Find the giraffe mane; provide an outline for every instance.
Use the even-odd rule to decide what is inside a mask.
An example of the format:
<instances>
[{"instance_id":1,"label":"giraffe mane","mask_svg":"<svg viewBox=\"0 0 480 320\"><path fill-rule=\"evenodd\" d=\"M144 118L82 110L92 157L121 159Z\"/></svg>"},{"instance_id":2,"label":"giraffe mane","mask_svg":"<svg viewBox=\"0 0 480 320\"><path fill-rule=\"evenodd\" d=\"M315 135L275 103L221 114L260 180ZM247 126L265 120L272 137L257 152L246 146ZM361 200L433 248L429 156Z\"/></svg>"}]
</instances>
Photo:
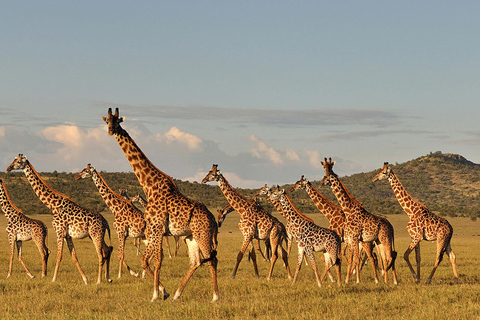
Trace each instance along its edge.
<instances>
[{"instance_id":1,"label":"giraffe mane","mask_svg":"<svg viewBox=\"0 0 480 320\"><path fill-rule=\"evenodd\" d=\"M2 179L0 179L0 182L4 190L5 195L8 201L13 208L21 213L23 213L24 212L13 204L7 191L4 183Z\"/></svg>"},{"instance_id":2,"label":"giraffe mane","mask_svg":"<svg viewBox=\"0 0 480 320\"><path fill-rule=\"evenodd\" d=\"M29 161L28 163L29 167L30 167L42 184L53 193L70 201L74 203L75 203L70 197L55 190L46 183L33 166Z\"/></svg>"},{"instance_id":3,"label":"giraffe mane","mask_svg":"<svg viewBox=\"0 0 480 320\"><path fill-rule=\"evenodd\" d=\"M310 218L306 216L297 209L293 204L289 196L285 193L284 193L289 203L294 210L295 210L296 214L297 214L304 219L309 221L310 222L314 223L314 221Z\"/></svg>"},{"instance_id":4,"label":"giraffe mane","mask_svg":"<svg viewBox=\"0 0 480 320\"><path fill-rule=\"evenodd\" d=\"M122 130L123 136L128 137L132 142L140 154L148 163L152 168L159 172L168 179L171 184L176 187L176 185L172 177L156 167L150 160L136 143L134 139L130 136L128 132L122 128Z\"/></svg>"},{"instance_id":5,"label":"giraffe mane","mask_svg":"<svg viewBox=\"0 0 480 320\"><path fill-rule=\"evenodd\" d=\"M343 182L339 179L338 180L349 198L363 208L363 204L358 200L348 191Z\"/></svg>"}]
</instances>

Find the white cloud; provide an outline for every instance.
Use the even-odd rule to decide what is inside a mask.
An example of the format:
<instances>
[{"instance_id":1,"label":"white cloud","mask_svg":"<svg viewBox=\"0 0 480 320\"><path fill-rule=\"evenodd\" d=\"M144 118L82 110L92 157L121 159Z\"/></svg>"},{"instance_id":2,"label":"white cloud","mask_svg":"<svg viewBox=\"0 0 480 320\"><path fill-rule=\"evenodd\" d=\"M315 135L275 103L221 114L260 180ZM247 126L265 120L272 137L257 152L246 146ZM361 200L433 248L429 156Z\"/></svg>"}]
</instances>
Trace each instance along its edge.
<instances>
[{"instance_id":1,"label":"white cloud","mask_svg":"<svg viewBox=\"0 0 480 320\"><path fill-rule=\"evenodd\" d=\"M308 158L308 163L314 168L319 169L323 169L323 167L321 164L321 155L319 151L314 151L306 149L305 152Z\"/></svg>"},{"instance_id":2,"label":"white cloud","mask_svg":"<svg viewBox=\"0 0 480 320\"><path fill-rule=\"evenodd\" d=\"M284 162L281 157L281 156L274 148L270 147L262 140L253 135L250 136L250 141L254 142L255 146L255 147L251 149L251 152L253 156L258 158L261 159L267 159L275 164L283 164Z\"/></svg>"},{"instance_id":3,"label":"white cloud","mask_svg":"<svg viewBox=\"0 0 480 320\"><path fill-rule=\"evenodd\" d=\"M169 131L164 134L156 134L155 137L156 141L169 146L174 146L187 147L188 151L195 152L199 152L203 151L203 140L195 135L182 131L176 127L172 127Z\"/></svg>"},{"instance_id":4,"label":"white cloud","mask_svg":"<svg viewBox=\"0 0 480 320\"><path fill-rule=\"evenodd\" d=\"M238 174L231 172L221 172L230 185L235 188L259 188L265 184L264 181L245 179L241 178ZM185 178L185 180L192 182L195 181L199 183L201 182L208 172L204 171L198 171L194 176ZM210 182L206 184L213 185L218 185L218 182Z\"/></svg>"}]
</instances>

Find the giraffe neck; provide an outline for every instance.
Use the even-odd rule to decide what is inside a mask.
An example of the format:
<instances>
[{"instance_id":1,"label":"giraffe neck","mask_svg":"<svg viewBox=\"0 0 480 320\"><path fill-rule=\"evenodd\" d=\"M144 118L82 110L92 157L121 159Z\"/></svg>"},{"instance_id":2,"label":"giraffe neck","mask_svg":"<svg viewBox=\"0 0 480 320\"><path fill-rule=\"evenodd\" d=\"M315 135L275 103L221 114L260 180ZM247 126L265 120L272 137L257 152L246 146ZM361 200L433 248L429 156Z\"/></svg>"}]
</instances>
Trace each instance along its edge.
<instances>
[{"instance_id":1,"label":"giraffe neck","mask_svg":"<svg viewBox=\"0 0 480 320\"><path fill-rule=\"evenodd\" d=\"M409 194L401 183L396 175L391 171L388 177L388 180L397 199L399 203L409 217L411 219L416 216L419 212L423 212L425 207L424 205L416 200Z\"/></svg>"},{"instance_id":2,"label":"giraffe neck","mask_svg":"<svg viewBox=\"0 0 480 320\"><path fill-rule=\"evenodd\" d=\"M106 205L107 205L115 216L119 213L116 205L118 203L127 205L128 201L112 190L101 176L96 170L93 170L92 175L92 179Z\"/></svg>"},{"instance_id":3,"label":"giraffe neck","mask_svg":"<svg viewBox=\"0 0 480 320\"><path fill-rule=\"evenodd\" d=\"M140 204L141 205L145 208L147 207L148 203L142 196L138 195L137 200Z\"/></svg>"},{"instance_id":4,"label":"giraffe neck","mask_svg":"<svg viewBox=\"0 0 480 320\"><path fill-rule=\"evenodd\" d=\"M0 203L1 209L4 213L8 221L14 217L19 215L24 213L14 205L11 201L9 197L4 184L3 181L0 181Z\"/></svg>"},{"instance_id":5,"label":"giraffe neck","mask_svg":"<svg viewBox=\"0 0 480 320\"><path fill-rule=\"evenodd\" d=\"M298 225L299 224L303 223L306 221L313 223L313 220L307 217L298 211L298 210L293 204L287 194L282 194L280 197L279 201L282 207L282 211L281 212L282 214L289 223Z\"/></svg>"},{"instance_id":6,"label":"giraffe neck","mask_svg":"<svg viewBox=\"0 0 480 320\"><path fill-rule=\"evenodd\" d=\"M334 213L338 211L338 206L334 204L330 201L324 196L309 182L308 182L305 189L307 193L314 203L320 212L326 217L329 222L335 218Z\"/></svg>"},{"instance_id":7,"label":"giraffe neck","mask_svg":"<svg viewBox=\"0 0 480 320\"><path fill-rule=\"evenodd\" d=\"M353 208L358 205L350 196L348 192L345 188L345 187L337 177L331 174L330 178L331 188L339 203L345 215L347 215L351 213Z\"/></svg>"},{"instance_id":8,"label":"giraffe neck","mask_svg":"<svg viewBox=\"0 0 480 320\"><path fill-rule=\"evenodd\" d=\"M177 190L176 186L172 178L157 168L153 164L146 156L125 130L121 129L121 133L115 133L114 135L117 141L127 158L131 166L149 201L154 198L158 190L156 190L159 186L163 189L169 191ZM153 189L152 185L156 185L158 187Z\"/></svg>"},{"instance_id":9,"label":"giraffe neck","mask_svg":"<svg viewBox=\"0 0 480 320\"><path fill-rule=\"evenodd\" d=\"M62 204L63 200L66 198L70 200L67 196L60 193L54 190L49 186L45 182L39 175L31 164L28 162L23 170L37 197L55 214L59 208Z\"/></svg>"},{"instance_id":10,"label":"giraffe neck","mask_svg":"<svg viewBox=\"0 0 480 320\"><path fill-rule=\"evenodd\" d=\"M222 175L219 176L218 182L221 190L229 203L240 215L240 216L244 216L246 212L245 208L250 207L255 203L247 199L241 195L238 191L234 189Z\"/></svg>"}]
</instances>

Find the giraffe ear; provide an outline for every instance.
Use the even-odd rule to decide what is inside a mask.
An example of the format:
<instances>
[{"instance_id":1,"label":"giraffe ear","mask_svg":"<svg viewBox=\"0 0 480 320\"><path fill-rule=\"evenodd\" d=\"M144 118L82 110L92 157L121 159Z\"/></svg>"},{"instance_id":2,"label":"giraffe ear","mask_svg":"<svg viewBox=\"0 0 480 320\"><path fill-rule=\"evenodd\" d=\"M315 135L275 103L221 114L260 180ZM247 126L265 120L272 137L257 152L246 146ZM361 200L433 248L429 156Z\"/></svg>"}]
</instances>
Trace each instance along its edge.
<instances>
[{"instance_id":1,"label":"giraffe ear","mask_svg":"<svg viewBox=\"0 0 480 320\"><path fill-rule=\"evenodd\" d=\"M104 122L108 122L108 118L104 116L101 117Z\"/></svg>"},{"instance_id":2,"label":"giraffe ear","mask_svg":"<svg viewBox=\"0 0 480 320\"><path fill-rule=\"evenodd\" d=\"M118 119L119 124L120 123L124 121L126 118L127 117L123 116L119 118Z\"/></svg>"}]
</instances>

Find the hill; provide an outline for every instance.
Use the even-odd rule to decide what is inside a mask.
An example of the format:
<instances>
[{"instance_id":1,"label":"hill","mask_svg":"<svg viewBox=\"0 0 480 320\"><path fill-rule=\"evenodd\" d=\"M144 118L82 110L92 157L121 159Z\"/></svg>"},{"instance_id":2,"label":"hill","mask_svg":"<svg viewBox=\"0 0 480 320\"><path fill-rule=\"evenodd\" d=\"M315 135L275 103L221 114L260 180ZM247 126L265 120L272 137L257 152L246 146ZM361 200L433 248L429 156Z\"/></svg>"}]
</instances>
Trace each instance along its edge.
<instances>
[{"instance_id":1,"label":"hill","mask_svg":"<svg viewBox=\"0 0 480 320\"><path fill-rule=\"evenodd\" d=\"M409 193L415 198L425 203L429 209L438 214L450 216L462 216L475 218L480 216L480 165L469 161L460 155L435 152L401 164L391 164L394 171ZM371 180L378 170L341 177L348 190L372 213L380 215L389 214L404 214L395 197L388 182L382 181L373 184ZM87 208L102 212L108 210L91 179L74 180L75 174L71 173L44 172L40 174L52 188L69 196L79 204ZM0 173L13 203L27 214L37 213L50 214L49 210L37 198L22 172L13 172L8 174ZM192 198L203 202L212 210L220 208L227 204L226 200L217 185L204 185L194 182L175 180L180 190L185 194ZM117 191L121 188L127 189L129 194L143 193L134 174L130 172L99 172L113 190ZM292 200L303 213L314 213L318 211L304 190L291 193ZM320 192L333 201L336 201L329 187L321 187ZM256 190L250 189L240 189L241 193L252 198ZM266 210L274 210L269 203L265 203ZM318 186L319 181L312 181L313 185ZM281 186L287 190L291 185Z\"/></svg>"}]
</instances>

